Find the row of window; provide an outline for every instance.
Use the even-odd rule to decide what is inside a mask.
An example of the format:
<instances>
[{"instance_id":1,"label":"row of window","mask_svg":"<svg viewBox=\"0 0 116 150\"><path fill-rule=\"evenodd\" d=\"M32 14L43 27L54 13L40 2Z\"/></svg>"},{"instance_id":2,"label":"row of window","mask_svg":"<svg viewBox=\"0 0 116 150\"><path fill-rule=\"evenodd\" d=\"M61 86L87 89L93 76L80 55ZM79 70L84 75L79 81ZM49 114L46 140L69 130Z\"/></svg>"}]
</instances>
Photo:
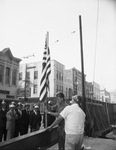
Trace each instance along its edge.
<instances>
[{"instance_id":1,"label":"row of window","mask_svg":"<svg viewBox=\"0 0 116 150\"><path fill-rule=\"evenodd\" d=\"M61 72L57 71L56 78L62 81L63 81L63 74ZM38 71L34 71L34 79L38 79ZM26 79L30 79L30 72L26 72ZM19 80L22 80L23 73L21 71L19 74Z\"/></svg>"},{"instance_id":2,"label":"row of window","mask_svg":"<svg viewBox=\"0 0 116 150\"><path fill-rule=\"evenodd\" d=\"M62 73L59 71L57 71L56 75L56 79L59 80L63 81L63 73Z\"/></svg>"},{"instance_id":3,"label":"row of window","mask_svg":"<svg viewBox=\"0 0 116 150\"><path fill-rule=\"evenodd\" d=\"M16 85L17 79L17 70L15 69L13 69L12 73L11 70L9 67L3 68L5 67L2 65L0 65L0 83L4 84L3 83L5 77L5 83L6 85L10 85L10 80L12 75L12 83L11 81L12 85ZM4 74L4 70L5 68L5 76Z\"/></svg>"},{"instance_id":4,"label":"row of window","mask_svg":"<svg viewBox=\"0 0 116 150\"><path fill-rule=\"evenodd\" d=\"M38 79L38 71L34 71L34 79ZM19 81L22 80L23 73L21 71L19 74ZM26 72L26 79L30 79L30 72Z\"/></svg>"},{"instance_id":5,"label":"row of window","mask_svg":"<svg viewBox=\"0 0 116 150\"><path fill-rule=\"evenodd\" d=\"M36 84L34 84L33 87L33 94L37 94L38 89L38 85Z\"/></svg>"},{"instance_id":6,"label":"row of window","mask_svg":"<svg viewBox=\"0 0 116 150\"><path fill-rule=\"evenodd\" d=\"M56 92L61 91L63 92L63 86L57 84L57 87Z\"/></svg>"}]
</instances>

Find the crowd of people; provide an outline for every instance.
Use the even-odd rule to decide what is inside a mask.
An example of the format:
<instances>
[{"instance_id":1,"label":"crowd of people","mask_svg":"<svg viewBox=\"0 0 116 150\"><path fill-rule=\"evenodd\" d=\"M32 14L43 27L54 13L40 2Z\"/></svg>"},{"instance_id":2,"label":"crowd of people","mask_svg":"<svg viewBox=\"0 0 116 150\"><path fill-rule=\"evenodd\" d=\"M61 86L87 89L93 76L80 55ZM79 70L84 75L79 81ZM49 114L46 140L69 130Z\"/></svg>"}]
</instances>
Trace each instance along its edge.
<instances>
[{"instance_id":1,"label":"crowd of people","mask_svg":"<svg viewBox=\"0 0 116 150\"><path fill-rule=\"evenodd\" d=\"M43 124L46 129L47 130L51 131L54 126L58 125L57 129L58 137L58 144L59 150L81 150L84 136L85 122L85 118L86 116L80 105L80 97L76 95L77 96L72 96L72 99L69 104L66 103L64 95L62 92L58 92L56 95L57 100L55 105L52 105L50 101L48 103L46 109L45 107L45 112L43 116L43 120L42 119L42 117L40 113L40 109L38 105L34 105L33 109L31 111L30 109L30 105L26 103L25 105L20 102L16 104L16 103L12 102L9 106L9 110L6 110L6 105L5 101L2 101L1 105L0 114L0 142L8 140L12 138L20 136L28 133L29 132L33 132L39 130L41 126L42 121L43 121ZM45 127L45 114L47 114L47 127Z\"/></svg>"},{"instance_id":2,"label":"crowd of people","mask_svg":"<svg viewBox=\"0 0 116 150\"><path fill-rule=\"evenodd\" d=\"M3 100L1 104L0 113L0 142L8 140L12 138L13 138L26 134L30 132L36 131L40 129L41 123L42 118L39 110L39 106L35 104L32 110L30 110L30 105L28 103L24 104L23 104L20 102L16 104L15 102L11 102L8 109L6 109L6 102Z\"/></svg>"}]
</instances>

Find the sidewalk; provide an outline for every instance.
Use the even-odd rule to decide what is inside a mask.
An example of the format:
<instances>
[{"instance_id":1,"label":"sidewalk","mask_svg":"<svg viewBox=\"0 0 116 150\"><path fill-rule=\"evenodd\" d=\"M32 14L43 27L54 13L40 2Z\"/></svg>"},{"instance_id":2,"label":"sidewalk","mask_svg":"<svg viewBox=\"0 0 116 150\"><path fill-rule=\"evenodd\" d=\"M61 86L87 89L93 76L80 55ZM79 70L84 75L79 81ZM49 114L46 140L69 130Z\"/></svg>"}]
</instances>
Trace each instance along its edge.
<instances>
[{"instance_id":1,"label":"sidewalk","mask_svg":"<svg viewBox=\"0 0 116 150\"><path fill-rule=\"evenodd\" d=\"M83 144L85 148L83 149L86 150L116 150L116 141L114 140L109 139L97 138L85 137L84 140ZM47 149L48 150L58 150L58 144L55 144L55 145Z\"/></svg>"}]
</instances>

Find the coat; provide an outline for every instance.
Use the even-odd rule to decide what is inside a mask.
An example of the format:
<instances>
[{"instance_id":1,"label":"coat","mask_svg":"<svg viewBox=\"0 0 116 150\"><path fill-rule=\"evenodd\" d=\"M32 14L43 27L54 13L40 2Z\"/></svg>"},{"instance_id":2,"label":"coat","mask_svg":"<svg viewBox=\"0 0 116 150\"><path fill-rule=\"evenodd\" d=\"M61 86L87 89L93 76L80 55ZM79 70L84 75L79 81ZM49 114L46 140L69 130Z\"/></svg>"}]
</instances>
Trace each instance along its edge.
<instances>
[{"instance_id":1,"label":"coat","mask_svg":"<svg viewBox=\"0 0 116 150\"><path fill-rule=\"evenodd\" d=\"M42 119L39 111L37 112L37 116L34 111L33 111L30 116L30 125L31 129L37 129L38 128L39 129L41 125L41 119Z\"/></svg>"},{"instance_id":2,"label":"coat","mask_svg":"<svg viewBox=\"0 0 116 150\"><path fill-rule=\"evenodd\" d=\"M1 108L0 110L0 128L4 128L5 127L6 129L6 109L4 112Z\"/></svg>"},{"instance_id":3,"label":"coat","mask_svg":"<svg viewBox=\"0 0 116 150\"><path fill-rule=\"evenodd\" d=\"M16 112L13 113L10 109L6 114L7 121L6 122L6 129L14 129L15 128L15 124Z\"/></svg>"}]
</instances>

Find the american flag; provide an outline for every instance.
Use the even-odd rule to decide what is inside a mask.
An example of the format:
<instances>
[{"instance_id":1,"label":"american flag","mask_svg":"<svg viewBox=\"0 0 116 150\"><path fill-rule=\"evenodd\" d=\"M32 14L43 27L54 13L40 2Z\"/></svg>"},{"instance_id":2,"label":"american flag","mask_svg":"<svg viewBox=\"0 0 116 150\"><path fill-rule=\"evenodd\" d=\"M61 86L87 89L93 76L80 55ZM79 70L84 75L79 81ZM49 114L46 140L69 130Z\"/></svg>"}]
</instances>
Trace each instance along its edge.
<instances>
[{"instance_id":1,"label":"american flag","mask_svg":"<svg viewBox=\"0 0 116 150\"><path fill-rule=\"evenodd\" d=\"M49 34L48 31L46 37L45 42L45 46L43 55L42 70L42 74L40 84L40 101L43 102L46 100L48 92L50 92L49 83L49 76L51 72L51 67L50 52L48 42L49 38Z\"/></svg>"}]
</instances>

